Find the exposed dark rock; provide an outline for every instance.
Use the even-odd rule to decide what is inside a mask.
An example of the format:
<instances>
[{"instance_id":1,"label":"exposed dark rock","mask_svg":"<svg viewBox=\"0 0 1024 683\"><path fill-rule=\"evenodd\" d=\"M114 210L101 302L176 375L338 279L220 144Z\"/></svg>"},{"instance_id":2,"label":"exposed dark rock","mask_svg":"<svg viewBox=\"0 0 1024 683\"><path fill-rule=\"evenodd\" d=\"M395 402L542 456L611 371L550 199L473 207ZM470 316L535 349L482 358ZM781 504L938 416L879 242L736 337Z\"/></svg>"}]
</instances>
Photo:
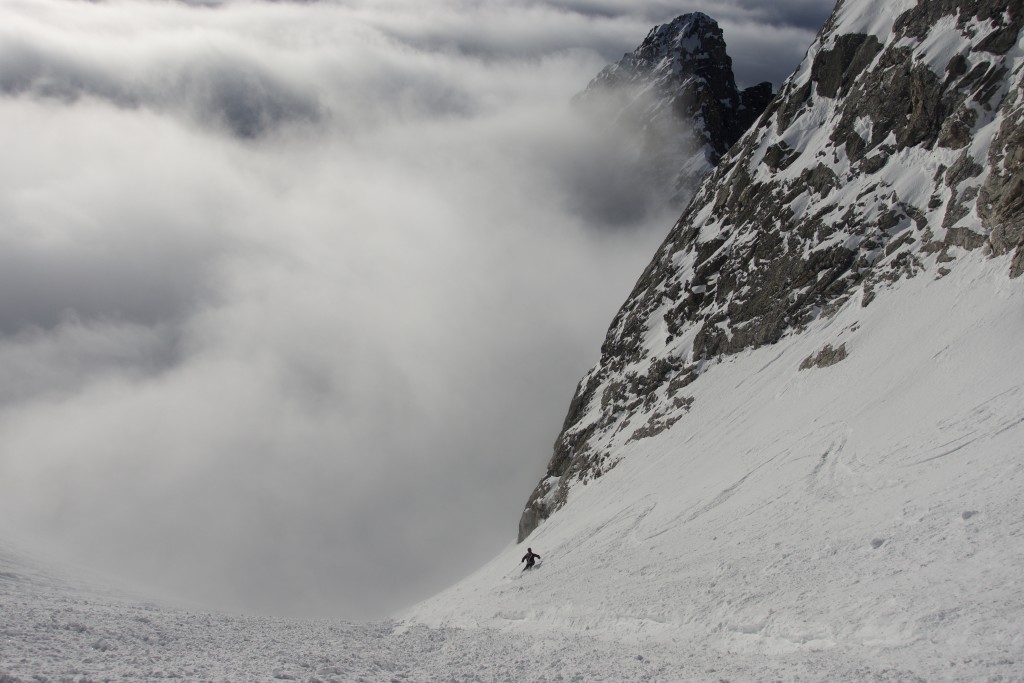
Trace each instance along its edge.
<instances>
[{"instance_id":1,"label":"exposed dark rock","mask_svg":"<svg viewBox=\"0 0 1024 683\"><path fill-rule=\"evenodd\" d=\"M946 186L952 190L943 219L942 226L949 230L970 213L970 207L967 200L979 190L975 187L967 187L962 191L958 191L958 187L967 181L980 175L985 170L980 164L976 163L970 154L964 152L946 172L944 179ZM945 243L960 246L966 246L962 244L956 244L956 234L954 231L952 239L948 235ZM972 243L969 239L965 244Z\"/></svg>"},{"instance_id":2,"label":"exposed dark rock","mask_svg":"<svg viewBox=\"0 0 1024 683\"><path fill-rule=\"evenodd\" d=\"M872 174L876 173L885 167L888 157L885 153L877 153L862 160L861 168L865 174Z\"/></svg>"},{"instance_id":3,"label":"exposed dark rock","mask_svg":"<svg viewBox=\"0 0 1024 683\"><path fill-rule=\"evenodd\" d=\"M982 247L986 241L986 237L967 228L948 228L945 243L950 246L959 247L968 250L973 250Z\"/></svg>"},{"instance_id":4,"label":"exposed dark rock","mask_svg":"<svg viewBox=\"0 0 1024 683\"><path fill-rule=\"evenodd\" d=\"M745 89L739 93L740 99L740 106L736 114L735 128L740 135L751 127L763 113L774 98L775 94L771 82L763 82Z\"/></svg>"},{"instance_id":5,"label":"exposed dark rock","mask_svg":"<svg viewBox=\"0 0 1024 683\"><path fill-rule=\"evenodd\" d=\"M655 436L671 427L688 413L694 401L694 397L677 397L672 401L670 410L665 412L657 411L650 417L645 425L635 430L629 438L630 442Z\"/></svg>"},{"instance_id":6,"label":"exposed dark rock","mask_svg":"<svg viewBox=\"0 0 1024 683\"><path fill-rule=\"evenodd\" d=\"M845 359L848 354L844 343L834 348L830 344L825 346L816 354L809 356L802 361L799 367L800 371L816 367L819 368L825 368L836 364Z\"/></svg>"},{"instance_id":7,"label":"exposed dark rock","mask_svg":"<svg viewBox=\"0 0 1024 683\"><path fill-rule=\"evenodd\" d=\"M766 151L763 161L768 167L775 171L782 170L789 166L800 154L791 148L783 141L769 147Z\"/></svg>"},{"instance_id":8,"label":"exposed dark rock","mask_svg":"<svg viewBox=\"0 0 1024 683\"><path fill-rule=\"evenodd\" d=\"M536 527L554 511L564 504L567 494L567 486L565 482L553 483L546 479L535 488L520 519L518 537L520 542L526 538Z\"/></svg>"},{"instance_id":9,"label":"exposed dark rock","mask_svg":"<svg viewBox=\"0 0 1024 683\"><path fill-rule=\"evenodd\" d=\"M828 167L822 164L818 164L814 168L804 172L801 176L801 180L807 186L814 189L820 195L825 195L838 186L838 178L834 172Z\"/></svg>"},{"instance_id":10,"label":"exposed dark rock","mask_svg":"<svg viewBox=\"0 0 1024 683\"><path fill-rule=\"evenodd\" d=\"M976 124L978 119L977 111L964 102L944 123L940 130L937 142L938 146L953 149L960 149L970 143L973 128Z\"/></svg>"},{"instance_id":11,"label":"exposed dark rock","mask_svg":"<svg viewBox=\"0 0 1024 683\"><path fill-rule=\"evenodd\" d=\"M1002 55L1007 53L1017 41L1021 29L1024 24L1024 11L1020 3L1012 2L1008 3L1004 0L919 0L918 4L898 17L894 25L894 32L923 40L941 18L955 16L957 29L966 34L975 22L990 22L997 28L973 48L978 51L984 51Z\"/></svg>"},{"instance_id":12,"label":"exposed dark rock","mask_svg":"<svg viewBox=\"0 0 1024 683\"><path fill-rule=\"evenodd\" d=\"M697 12L680 16L671 22L653 28L640 46L600 72L584 91L573 98L576 104L587 109L606 112L621 125L643 131L645 141L643 152L655 182L669 184L680 204L689 199L698 183L763 112L773 97L772 85L766 82L738 91L722 31L715 21L703 13Z\"/></svg>"},{"instance_id":13,"label":"exposed dark rock","mask_svg":"<svg viewBox=\"0 0 1024 683\"><path fill-rule=\"evenodd\" d=\"M1018 258L1024 246L1024 97L1021 93L1021 88L1024 84L1024 74L1017 80L1017 87L1012 89L1003 105L1003 122L990 148L988 162L991 171L980 189L977 206L984 225L990 230L989 238L994 255L1000 256L1016 249ZM1020 274L1019 266L1014 265L1013 272L1015 277Z\"/></svg>"},{"instance_id":14,"label":"exposed dark rock","mask_svg":"<svg viewBox=\"0 0 1024 683\"><path fill-rule=\"evenodd\" d=\"M1017 278L1024 274L1024 245L1020 245L1016 250L1012 259L1009 274L1011 278Z\"/></svg>"},{"instance_id":15,"label":"exposed dark rock","mask_svg":"<svg viewBox=\"0 0 1024 683\"><path fill-rule=\"evenodd\" d=\"M771 113L777 113L777 129L780 134L788 128L792 122L805 108L811 97L813 83L809 81L799 88L789 83L784 87L779 96L770 107Z\"/></svg>"},{"instance_id":16,"label":"exposed dark rock","mask_svg":"<svg viewBox=\"0 0 1024 683\"><path fill-rule=\"evenodd\" d=\"M946 170L944 180L947 187L955 188L965 181L978 176L985 170L979 163L978 165L968 153L963 153L958 158L956 162Z\"/></svg>"},{"instance_id":17,"label":"exposed dark rock","mask_svg":"<svg viewBox=\"0 0 1024 683\"><path fill-rule=\"evenodd\" d=\"M845 94L854 80L870 63L883 47L875 36L862 34L838 35L833 49L820 51L815 57L811 71L811 80L817 84L817 95L832 98Z\"/></svg>"}]
</instances>

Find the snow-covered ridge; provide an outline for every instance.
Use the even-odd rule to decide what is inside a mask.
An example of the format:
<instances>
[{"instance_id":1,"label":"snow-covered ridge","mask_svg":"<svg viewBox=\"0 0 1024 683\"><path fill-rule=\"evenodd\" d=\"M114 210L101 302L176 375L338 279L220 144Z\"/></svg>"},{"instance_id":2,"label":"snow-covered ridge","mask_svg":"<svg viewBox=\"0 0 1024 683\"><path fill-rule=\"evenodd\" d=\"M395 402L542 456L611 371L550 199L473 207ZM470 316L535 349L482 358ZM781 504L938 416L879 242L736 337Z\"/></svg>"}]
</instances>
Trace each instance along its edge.
<instances>
[{"instance_id":1,"label":"snow-covered ridge","mask_svg":"<svg viewBox=\"0 0 1024 683\"><path fill-rule=\"evenodd\" d=\"M546 474L527 503L520 525L520 540L568 500L573 489L604 474L625 456L625 444L650 437L683 420L702 398L693 381L731 354L772 343L830 316L850 301L867 307L882 290L911 277L945 277L975 249L996 258L990 265L1012 279L1024 272L1024 68L1021 8L984 0L966 3L847 1L841 2L802 62L759 121L729 153L700 188L613 321L603 345L601 362L581 380Z\"/></svg>"}]
</instances>

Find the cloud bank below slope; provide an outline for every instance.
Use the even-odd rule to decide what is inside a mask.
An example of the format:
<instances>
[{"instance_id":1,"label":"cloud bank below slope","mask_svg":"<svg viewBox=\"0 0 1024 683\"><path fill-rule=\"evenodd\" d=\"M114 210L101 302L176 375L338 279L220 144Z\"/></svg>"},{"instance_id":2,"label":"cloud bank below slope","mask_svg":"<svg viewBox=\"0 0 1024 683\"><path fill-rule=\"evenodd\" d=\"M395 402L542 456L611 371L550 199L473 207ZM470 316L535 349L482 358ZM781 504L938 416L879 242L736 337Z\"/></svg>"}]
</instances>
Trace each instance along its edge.
<instances>
[{"instance_id":1,"label":"cloud bank below slope","mask_svg":"<svg viewBox=\"0 0 1024 683\"><path fill-rule=\"evenodd\" d=\"M0 308L0 509L10 531L47 540L77 555L174 593L224 606L275 612L376 616L437 588L479 562L511 537L522 498L541 470L573 383L590 363L611 314L670 220L629 172L627 149L574 118L566 102L608 59L642 39L658 6L603 15L535 3L443 5L426 14L416 3L278 4L228 3L211 7L135 2L84 4L51 0L5 4L0 31L0 219L0 277L6 294Z\"/></svg>"}]
</instances>

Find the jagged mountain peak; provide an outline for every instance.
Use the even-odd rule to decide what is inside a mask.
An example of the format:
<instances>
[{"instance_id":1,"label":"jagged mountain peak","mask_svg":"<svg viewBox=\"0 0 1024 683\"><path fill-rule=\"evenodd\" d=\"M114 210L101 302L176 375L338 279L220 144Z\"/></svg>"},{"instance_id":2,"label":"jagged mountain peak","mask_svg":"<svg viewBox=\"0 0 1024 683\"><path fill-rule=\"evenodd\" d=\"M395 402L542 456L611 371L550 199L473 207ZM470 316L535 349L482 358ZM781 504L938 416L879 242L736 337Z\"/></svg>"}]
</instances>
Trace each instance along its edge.
<instances>
[{"instance_id":1,"label":"jagged mountain peak","mask_svg":"<svg viewBox=\"0 0 1024 683\"><path fill-rule=\"evenodd\" d=\"M715 20L700 11L681 15L667 23L654 26L636 49L623 55L619 61L606 67L594 80L592 84L607 80L615 81L619 79L646 78L652 74L693 73L701 66L709 65L726 69L724 76L735 85L731 69L732 63L727 53L723 32Z\"/></svg>"},{"instance_id":2,"label":"jagged mountain peak","mask_svg":"<svg viewBox=\"0 0 1024 683\"><path fill-rule=\"evenodd\" d=\"M640 46L600 72L574 100L580 107L599 112L617 125L639 133L642 142L637 152L652 185L663 188L660 192L681 207L688 200L699 183L766 107L772 96L772 85L766 82L741 91L737 87L723 32L715 20L702 12L683 14L670 22L652 28Z\"/></svg>"},{"instance_id":3,"label":"jagged mountain peak","mask_svg":"<svg viewBox=\"0 0 1024 683\"><path fill-rule=\"evenodd\" d=\"M613 321L601 349L601 362L580 381L545 477L531 496L520 523L520 539L566 502L571 486L600 475L616 465L622 444L656 435L683 419L700 393L687 388L725 356L777 342L851 305L869 306L878 292L913 277L943 278L975 249L1006 260L1010 278L1024 273L1024 51L1019 48L1024 11L990 0L956 2L863 0L840 2L803 61L760 120L707 177Z\"/></svg>"},{"instance_id":4,"label":"jagged mountain peak","mask_svg":"<svg viewBox=\"0 0 1024 683\"><path fill-rule=\"evenodd\" d=\"M669 66L676 71L694 67L704 61L712 62L716 66L724 66L729 68L728 77L732 78L731 67L731 60L725 52L726 46L723 33L717 22L701 11L682 15L667 23L653 27L640 45L633 53L623 56L631 59L634 63L642 60L655 61L667 58Z\"/></svg>"}]
</instances>

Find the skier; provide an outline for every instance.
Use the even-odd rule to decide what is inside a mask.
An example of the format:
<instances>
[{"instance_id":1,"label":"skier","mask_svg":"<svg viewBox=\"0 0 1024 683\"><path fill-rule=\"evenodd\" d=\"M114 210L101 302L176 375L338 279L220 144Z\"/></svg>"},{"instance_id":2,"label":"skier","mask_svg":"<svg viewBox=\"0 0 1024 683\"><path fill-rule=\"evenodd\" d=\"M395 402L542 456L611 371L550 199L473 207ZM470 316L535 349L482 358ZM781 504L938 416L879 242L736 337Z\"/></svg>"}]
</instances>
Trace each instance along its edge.
<instances>
[{"instance_id":1,"label":"skier","mask_svg":"<svg viewBox=\"0 0 1024 683\"><path fill-rule=\"evenodd\" d=\"M537 554L532 551L532 548L528 548L528 552L524 556L521 561L522 562L526 561L526 565L522 571L525 571L534 567L535 561L536 559L540 559L540 555Z\"/></svg>"}]
</instances>

